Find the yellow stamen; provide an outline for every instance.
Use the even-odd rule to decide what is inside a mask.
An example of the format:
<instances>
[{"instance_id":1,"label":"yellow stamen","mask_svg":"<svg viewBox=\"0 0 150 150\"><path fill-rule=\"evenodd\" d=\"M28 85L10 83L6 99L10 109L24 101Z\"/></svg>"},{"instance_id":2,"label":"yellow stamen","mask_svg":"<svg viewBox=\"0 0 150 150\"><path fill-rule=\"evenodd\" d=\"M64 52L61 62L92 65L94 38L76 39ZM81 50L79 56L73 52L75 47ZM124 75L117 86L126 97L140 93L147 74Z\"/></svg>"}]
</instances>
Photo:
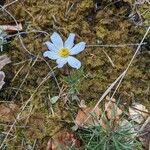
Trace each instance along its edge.
<instances>
[{"instance_id":1,"label":"yellow stamen","mask_svg":"<svg viewBox=\"0 0 150 150\"><path fill-rule=\"evenodd\" d=\"M69 49L65 48L63 48L59 50L59 56L63 57L67 57L71 54L70 53Z\"/></svg>"}]
</instances>

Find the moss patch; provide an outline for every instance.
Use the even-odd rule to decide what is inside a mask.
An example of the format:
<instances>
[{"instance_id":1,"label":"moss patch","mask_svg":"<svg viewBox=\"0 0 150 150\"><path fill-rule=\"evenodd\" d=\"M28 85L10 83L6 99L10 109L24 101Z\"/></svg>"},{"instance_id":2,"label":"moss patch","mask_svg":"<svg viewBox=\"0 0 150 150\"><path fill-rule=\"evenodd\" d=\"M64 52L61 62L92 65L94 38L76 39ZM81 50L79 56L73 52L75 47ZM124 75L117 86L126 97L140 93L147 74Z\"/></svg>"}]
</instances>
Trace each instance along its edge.
<instances>
[{"instance_id":1,"label":"moss patch","mask_svg":"<svg viewBox=\"0 0 150 150\"><path fill-rule=\"evenodd\" d=\"M63 38L66 38L70 32L74 32L76 35L76 41L85 41L88 45L97 44L118 45L135 43L139 43L145 32L144 26L136 26L127 16L127 10L125 6L117 6L104 0L98 6L99 9L95 9L95 0L84 0L80 1L76 0L67 1L63 0L48 1L42 0L27 0L22 2L18 2L14 5L9 6L8 9L17 20L23 21L23 29L26 33L21 33L21 38L26 48L25 50L17 37L11 38L11 42L8 49L6 51L12 60L12 64L8 67L5 68L7 82L4 88L0 93L0 100L14 100L19 104L24 104L32 95L34 92L34 95L30 104L38 107L35 109L42 112L41 117L44 117L44 124L47 124L44 128L46 133L39 137L44 138L52 135L53 131L56 131L57 127L61 127L61 123L57 126L57 120L54 119L54 125L50 123L52 122L49 118L53 118L51 113L49 114L45 103L49 101L49 96L51 97L59 94L59 89L53 76L50 77L45 83L40 86L36 92L35 90L50 70L56 65L54 61L48 60L44 61L42 54L47 48L42 43L49 40L49 36L55 31L59 32ZM79 95L80 99L84 99L87 103L96 102L100 96L115 79L124 71L132 57L137 47L138 46L121 46L123 47L116 46L115 48L109 47L96 47L88 46L84 52L77 57L82 61L84 73L86 76L78 86ZM121 100L130 103L132 99L144 103L149 107L148 96L149 96L148 92L149 85L148 81L149 75L149 71L147 67L149 63L149 55L147 47L143 46L142 50L134 61L116 95L117 98L121 98ZM56 113L60 111L64 110L65 117L58 118L58 122L65 118L72 122L72 112L77 112L77 105L71 111L71 115L65 107L64 100L65 102L65 95L54 108ZM59 70L55 70L55 74L61 87L63 85L62 78L64 78L64 74ZM12 18L3 12L0 16L1 22L12 21ZM149 20L149 14L146 14L144 20L145 25ZM141 6L139 10L141 12L147 8L147 4ZM115 66L114 68L106 55L106 53L110 56ZM37 135L31 138L32 143ZM25 136L29 136L28 131L27 131ZM149 37L145 40L149 43ZM45 32L49 33L50 35L43 33ZM127 4L131 7L130 3Z\"/></svg>"}]
</instances>

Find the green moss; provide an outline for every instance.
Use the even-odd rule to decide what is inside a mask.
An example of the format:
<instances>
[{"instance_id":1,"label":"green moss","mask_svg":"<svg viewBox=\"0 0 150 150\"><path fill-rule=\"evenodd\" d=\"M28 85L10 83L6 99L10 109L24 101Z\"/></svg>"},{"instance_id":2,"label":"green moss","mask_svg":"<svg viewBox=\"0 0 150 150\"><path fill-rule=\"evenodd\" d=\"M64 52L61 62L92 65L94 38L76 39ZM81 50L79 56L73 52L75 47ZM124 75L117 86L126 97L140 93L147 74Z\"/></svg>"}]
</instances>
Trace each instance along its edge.
<instances>
[{"instance_id":1,"label":"green moss","mask_svg":"<svg viewBox=\"0 0 150 150\"><path fill-rule=\"evenodd\" d=\"M59 0L52 1L38 0L27 0L21 3L19 2L9 7L8 9L16 19L23 20L23 31L32 32L35 30L45 31L51 34L55 31L59 32L63 38L67 37L70 32L74 32L76 35L76 41L85 41L88 45L95 44L111 44L119 45L117 44L137 43L141 40L145 32L142 27L137 27L128 19L124 17L125 15L124 11L118 9L113 5L109 5L105 3L102 3L102 8L98 11L94 11L94 0L71 1ZM49 36L41 33L28 33L21 36L25 46L34 56L29 54L22 46L17 37L11 39L10 47L7 51L9 56L11 57L12 63L9 68L5 68L6 76L6 80L8 82L0 93L0 100L10 100L14 99L17 103L22 104L29 99L43 79L50 70L49 66L41 59L42 55L46 48L42 43L49 40ZM94 47L87 47L86 51L77 56L82 62L84 69L84 74L87 76L78 85L79 95L80 99L84 99L88 103L97 101L101 95L116 78L124 71L132 57L137 47L118 47L114 48ZM47 102L50 96L59 95L59 89L53 77L50 77L38 90L33 97L32 103L36 108L35 115L37 112L42 112L42 118L44 115L44 127L45 133L36 135L41 139L45 136L50 136L62 126L61 122L64 118L72 122L72 113L77 111L77 106L71 108L71 112L69 112L64 103L65 99L65 95L58 103L59 104L53 106L55 111L60 114L58 118L53 117L46 107L45 102ZM132 99L143 102L149 107L147 90L150 84L147 82L149 73L147 66L149 59L147 55L139 54L137 58L135 59L126 76L121 86L117 92L116 97L120 97L124 101L131 102ZM61 86L62 84L62 78L64 78L62 71L56 69L55 74ZM12 20L12 18L2 12L0 19L4 21ZM104 53L103 50L108 54L116 66L114 68ZM51 68L55 67L55 62L51 60L45 59ZM148 13L145 17L145 22L148 22ZM27 139L29 136L28 131L25 134ZM31 137L30 140L34 141L36 137ZM73 7L69 10L69 9L73 3ZM36 55L38 57L36 62L34 62L36 59ZM70 90L67 89L65 92Z\"/></svg>"}]
</instances>

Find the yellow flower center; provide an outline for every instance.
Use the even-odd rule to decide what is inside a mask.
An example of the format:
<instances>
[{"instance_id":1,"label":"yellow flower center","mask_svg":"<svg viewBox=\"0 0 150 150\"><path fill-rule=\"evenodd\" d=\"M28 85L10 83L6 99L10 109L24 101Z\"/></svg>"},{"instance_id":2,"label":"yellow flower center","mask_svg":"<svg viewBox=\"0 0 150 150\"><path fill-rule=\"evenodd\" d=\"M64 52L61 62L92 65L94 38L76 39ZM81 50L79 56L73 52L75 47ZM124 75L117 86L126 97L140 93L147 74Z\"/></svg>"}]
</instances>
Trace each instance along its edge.
<instances>
[{"instance_id":1,"label":"yellow flower center","mask_svg":"<svg viewBox=\"0 0 150 150\"><path fill-rule=\"evenodd\" d=\"M71 54L70 53L69 49L65 48L63 48L59 50L59 56L63 57L67 57Z\"/></svg>"}]
</instances>

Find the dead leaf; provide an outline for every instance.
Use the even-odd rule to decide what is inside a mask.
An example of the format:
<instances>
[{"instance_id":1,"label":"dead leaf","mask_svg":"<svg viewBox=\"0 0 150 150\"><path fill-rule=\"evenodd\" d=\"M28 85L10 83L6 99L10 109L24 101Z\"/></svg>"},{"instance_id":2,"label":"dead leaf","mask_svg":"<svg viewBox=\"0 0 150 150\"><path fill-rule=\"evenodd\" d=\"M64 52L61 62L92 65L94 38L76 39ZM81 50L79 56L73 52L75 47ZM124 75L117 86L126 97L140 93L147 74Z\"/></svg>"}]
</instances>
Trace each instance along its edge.
<instances>
[{"instance_id":1,"label":"dead leaf","mask_svg":"<svg viewBox=\"0 0 150 150\"><path fill-rule=\"evenodd\" d=\"M143 104L134 103L131 108L130 106L129 109L129 115L131 119L139 124L141 124L143 121L144 123L144 121L148 116L148 111L145 106L141 105Z\"/></svg>"},{"instance_id":2,"label":"dead leaf","mask_svg":"<svg viewBox=\"0 0 150 150\"><path fill-rule=\"evenodd\" d=\"M91 113L93 109L93 107L88 107L86 108L80 109L77 114L75 121L75 124L80 127L84 127L88 126L92 124L98 123L100 115L102 114L100 108L97 107L93 113L92 115ZM87 121L87 117L90 115L89 119Z\"/></svg>"},{"instance_id":3,"label":"dead leaf","mask_svg":"<svg viewBox=\"0 0 150 150\"><path fill-rule=\"evenodd\" d=\"M0 89L2 89L2 86L6 83L4 81L5 75L3 71L0 71Z\"/></svg>"},{"instance_id":4,"label":"dead leaf","mask_svg":"<svg viewBox=\"0 0 150 150\"><path fill-rule=\"evenodd\" d=\"M7 55L4 55L0 56L0 70L7 64L11 62L9 58L8 59Z\"/></svg>"},{"instance_id":5,"label":"dead leaf","mask_svg":"<svg viewBox=\"0 0 150 150\"><path fill-rule=\"evenodd\" d=\"M2 71L1 70L5 65L11 62L9 58L5 55L1 55L3 56L0 56L0 90L5 83L4 80L5 76L5 73Z\"/></svg>"},{"instance_id":6,"label":"dead leaf","mask_svg":"<svg viewBox=\"0 0 150 150\"><path fill-rule=\"evenodd\" d=\"M49 140L48 144L47 145L47 150L66 150L67 147L78 148L81 146L81 141L78 139L76 137L74 133L69 131L63 130L65 131L62 131L56 134L54 138Z\"/></svg>"},{"instance_id":7,"label":"dead leaf","mask_svg":"<svg viewBox=\"0 0 150 150\"><path fill-rule=\"evenodd\" d=\"M117 106L115 102L117 101L113 98L112 99L108 97L106 97L107 102L105 104L105 108L106 114L108 119L113 120L111 119L115 120L119 120L120 117L122 113L122 110Z\"/></svg>"}]
</instances>

